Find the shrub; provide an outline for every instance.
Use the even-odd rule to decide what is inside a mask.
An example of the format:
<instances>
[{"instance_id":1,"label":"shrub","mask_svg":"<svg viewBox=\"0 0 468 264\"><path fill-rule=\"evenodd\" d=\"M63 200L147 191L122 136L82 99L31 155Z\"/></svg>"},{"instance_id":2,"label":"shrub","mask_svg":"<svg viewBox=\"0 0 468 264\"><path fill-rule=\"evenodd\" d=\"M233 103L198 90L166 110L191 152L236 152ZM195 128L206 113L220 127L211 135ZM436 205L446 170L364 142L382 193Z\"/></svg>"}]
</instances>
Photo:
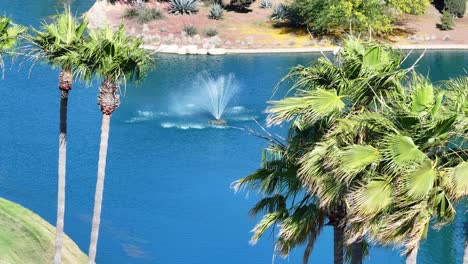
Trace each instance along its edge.
<instances>
[{"instance_id":1,"label":"shrub","mask_svg":"<svg viewBox=\"0 0 468 264\"><path fill-rule=\"evenodd\" d=\"M218 31L214 28L209 28L204 31L206 32L204 32L207 37L213 37L217 35L218 35Z\"/></svg>"},{"instance_id":2,"label":"shrub","mask_svg":"<svg viewBox=\"0 0 468 264\"><path fill-rule=\"evenodd\" d=\"M132 19L136 19L140 23L145 23L149 22L153 20L161 19L164 17L163 15L158 9L154 8L144 9L146 8L130 8L125 11L124 16L125 18Z\"/></svg>"},{"instance_id":3,"label":"shrub","mask_svg":"<svg viewBox=\"0 0 468 264\"><path fill-rule=\"evenodd\" d=\"M271 15L271 19L274 20L283 20L287 19L288 15L287 13L287 9L285 5L284 4L280 4L274 7Z\"/></svg>"},{"instance_id":4,"label":"shrub","mask_svg":"<svg viewBox=\"0 0 468 264\"><path fill-rule=\"evenodd\" d=\"M211 6L210 11L209 18L217 20L221 19L223 15L224 10L222 6L220 4L216 3Z\"/></svg>"},{"instance_id":5,"label":"shrub","mask_svg":"<svg viewBox=\"0 0 468 264\"><path fill-rule=\"evenodd\" d=\"M151 21L154 20L162 19L164 17L163 15L158 9L154 8L149 8L151 9L142 9L140 12L138 18L137 16L137 21L141 23L146 23Z\"/></svg>"},{"instance_id":6,"label":"shrub","mask_svg":"<svg viewBox=\"0 0 468 264\"><path fill-rule=\"evenodd\" d=\"M193 26L191 25L187 25L183 27L183 33L184 31L187 35L192 37L193 36L197 34L197 29Z\"/></svg>"},{"instance_id":7,"label":"shrub","mask_svg":"<svg viewBox=\"0 0 468 264\"><path fill-rule=\"evenodd\" d=\"M429 5L431 1L429 0L387 0L387 5L392 8L396 9L397 12L402 13L417 14L415 15L422 14L423 14Z\"/></svg>"},{"instance_id":8,"label":"shrub","mask_svg":"<svg viewBox=\"0 0 468 264\"><path fill-rule=\"evenodd\" d=\"M265 9L273 7L272 6L272 4L270 0L262 0L260 4L260 7Z\"/></svg>"},{"instance_id":9,"label":"shrub","mask_svg":"<svg viewBox=\"0 0 468 264\"><path fill-rule=\"evenodd\" d=\"M127 9L126 9L124 14L124 18L132 19L133 18L138 17L139 11L137 8L129 8Z\"/></svg>"},{"instance_id":10,"label":"shrub","mask_svg":"<svg viewBox=\"0 0 468 264\"><path fill-rule=\"evenodd\" d=\"M444 10L442 15L440 19L440 29L445 31L446 30L450 30L454 28L453 14L452 14L446 10Z\"/></svg>"},{"instance_id":11,"label":"shrub","mask_svg":"<svg viewBox=\"0 0 468 264\"><path fill-rule=\"evenodd\" d=\"M169 12L173 14L179 14L183 15L184 14L188 14L190 15L194 13L198 12L198 1L196 0L170 0L170 5Z\"/></svg>"},{"instance_id":12,"label":"shrub","mask_svg":"<svg viewBox=\"0 0 468 264\"><path fill-rule=\"evenodd\" d=\"M294 0L287 8L288 18L297 24L305 26L313 33L317 35L340 35L347 31L351 28L353 32L364 32L371 30L373 34L377 35L391 31L391 25L393 21L393 16L383 1L377 0L356 1L354 0L331 0L327 1L319 0Z\"/></svg>"},{"instance_id":13,"label":"shrub","mask_svg":"<svg viewBox=\"0 0 468 264\"><path fill-rule=\"evenodd\" d=\"M452 14L458 17L463 17L466 11L466 0L445 0L444 3L445 9Z\"/></svg>"},{"instance_id":14,"label":"shrub","mask_svg":"<svg viewBox=\"0 0 468 264\"><path fill-rule=\"evenodd\" d=\"M231 0L230 3L230 5L240 10L245 9L251 5L255 0Z\"/></svg>"}]
</instances>

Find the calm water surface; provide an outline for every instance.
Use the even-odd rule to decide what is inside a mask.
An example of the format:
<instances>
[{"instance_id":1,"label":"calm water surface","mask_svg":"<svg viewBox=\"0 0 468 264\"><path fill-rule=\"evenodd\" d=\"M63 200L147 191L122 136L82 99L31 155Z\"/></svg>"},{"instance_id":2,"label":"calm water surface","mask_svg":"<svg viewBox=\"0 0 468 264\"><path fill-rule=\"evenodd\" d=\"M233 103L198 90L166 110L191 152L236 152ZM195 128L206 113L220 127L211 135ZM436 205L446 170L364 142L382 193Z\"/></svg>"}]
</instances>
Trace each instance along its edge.
<instances>
[{"instance_id":1,"label":"calm water surface","mask_svg":"<svg viewBox=\"0 0 468 264\"><path fill-rule=\"evenodd\" d=\"M198 105L196 75L206 69L216 75L234 73L241 90L231 103L226 116L232 126L256 128L251 118L264 122L265 101L270 100L272 88L291 66L309 63L319 55L241 55L217 57L196 57L158 56L157 61L158 67L141 87L128 86L122 105L114 115L112 120L101 230L97 261L104 264L147 263L175 264L189 263L264 264L272 262L273 240L265 236L256 246L249 245L250 231L257 220L247 217L247 212L256 200L255 194L234 194L229 184L259 167L261 150L265 143L237 129L220 129L207 126L207 115L193 111ZM36 65L30 72L27 64L18 71L16 66L7 69L5 80L0 81L0 195L30 208L50 222L55 224L57 142L59 98L57 87L57 72L46 66ZM100 126L100 113L96 104L96 83L91 89L77 83L70 95L66 222L65 230L77 243L83 251L87 252L94 193ZM423 243L419 259L421 263L460 263L463 249L463 217L459 216L456 223L440 231L430 230L429 240ZM0 11L11 16L19 23L37 26L39 20L55 13L62 6L62 1L42 0L1 0ZM436 81L463 74L463 67L468 68L468 52L428 52L418 70ZM332 263L332 234L330 228L326 228L315 247L311 258L314 263ZM368 263L403 263L397 251L373 247ZM274 263L301 263L302 249L298 249L288 259L276 258ZM89 0L77 1L72 4L77 13L84 11L93 3ZM278 132L284 132L284 128L278 128Z\"/></svg>"}]
</instances>

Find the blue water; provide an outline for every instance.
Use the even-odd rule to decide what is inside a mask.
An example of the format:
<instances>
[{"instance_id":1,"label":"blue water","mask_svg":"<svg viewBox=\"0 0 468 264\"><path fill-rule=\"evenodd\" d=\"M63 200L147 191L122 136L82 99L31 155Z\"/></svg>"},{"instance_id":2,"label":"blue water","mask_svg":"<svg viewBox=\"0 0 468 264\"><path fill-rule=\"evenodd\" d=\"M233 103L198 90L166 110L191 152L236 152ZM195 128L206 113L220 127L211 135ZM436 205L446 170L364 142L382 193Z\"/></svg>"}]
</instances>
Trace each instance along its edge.
<instances>
[{"instance_id":1,"label":"blue water","mask_svg":"<svg viewBox=\"0 0 468 264\"><path fill-rule=\"evenodd\" d=\"M309 63L320 55L298 55L243 55L216 57L200 57L158 56L156 69L141 87L127 85L121 106L112 117L101 229L97 261L104 264L149 263L171 264L188 263L264 264L272 262L273 243L271 237L265 237L255 246L249 245L250 233L257 219L248 218L247 213L257 198L254 194L236 194L229 187L231 182L252 172L259 166L261 149L266 143L238 129L207 126L208 117L194 110L197 106L195 76L205 69L216 75L234 73L241 88L231 103L226 116L232 126L257 128L252 118L265 122L263 111L275 85L291 66ZM57 144L59 95L57 88L57 72L44 65L36 65L31 69L27 63L18 70L18 64L6 69L5 80L0 82L0 195L30 208L51 223L55 223L56 205ZM67 194L65 232L87 253L95 183L100 127L100 113L96 104L97 86L96 82L91 88L77 83L70 94L69 107L69 130L67 174ZM460 215L454 224L439 231L430 230L428 241L423 243L419 257L419 263L427 264L432 263L450 264L461 263L464 236L463 229L464 216ZM468 52L428 52L418 68L419 72L426 74L436 81L464 74L462 67L468 68ZM1 0L0 12L8 14L20 23L37 26L39 20L53 14L61 5L61 1ZM332 263L332 232L326 227L311 255L311 263ZM390 249L373 248L368 263L402 263L399 253ZM275 263L301 263L302 249L298 248L287 258L276 257ZM77 13L84 11L93 3L89 0L77 1L72 4ZM274 128L278 132L283 134L286 128Z\"/></svg>"}]
</instances>

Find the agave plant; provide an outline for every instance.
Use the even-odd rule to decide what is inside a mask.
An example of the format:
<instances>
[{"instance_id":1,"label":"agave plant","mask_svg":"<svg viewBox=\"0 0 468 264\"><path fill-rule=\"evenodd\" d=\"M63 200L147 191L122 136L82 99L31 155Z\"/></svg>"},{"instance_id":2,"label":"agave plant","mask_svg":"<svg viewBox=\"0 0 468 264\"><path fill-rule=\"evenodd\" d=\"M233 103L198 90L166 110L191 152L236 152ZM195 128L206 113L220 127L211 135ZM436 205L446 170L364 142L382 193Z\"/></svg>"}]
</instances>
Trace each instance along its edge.
<instances>
[{"instance_id":1,"label":"agave plant","mask_svg":"<svg viewBox=\"0 0 468 264\"><path fill-rule=\"evenodd\" d=\"M271 19L274 20L285 20L287 17L288 16L286 6L283 4L279 4L273 8L273 11L271 15Z\"/></svg>"},{"instance_id":2,"label":"agave plant","mask_svg":"<svg viewBox=\"0 0 468 264\"><path fill-rule=\"evenodd\" d=\"M198 12L198 0L171 0L170 2L170 6L169 13L179 15L188 14L190 15L194 13Z\"/></svg>"},{"instance_id":3,"label":"agave plant","mask_svg":"<svg viewBox=\"0 0 468 264\"><path fill-rule=\"evenodd\" d=\"M216 3L211 6L210 11L209 18L217 20L221 19L223 15L224 10L222 6L218 3Z\"/></svg>"},{"instance_id":4,"label":"agave plant","mask_svg":"<svg viewBox=\"0 0 468 264\"><path fill-rule=\"evenodd\" d=\"M265 9L272 8L272 4L270 0L262 0L260 4L260 7Z\"/></svg>"}]
</instances>

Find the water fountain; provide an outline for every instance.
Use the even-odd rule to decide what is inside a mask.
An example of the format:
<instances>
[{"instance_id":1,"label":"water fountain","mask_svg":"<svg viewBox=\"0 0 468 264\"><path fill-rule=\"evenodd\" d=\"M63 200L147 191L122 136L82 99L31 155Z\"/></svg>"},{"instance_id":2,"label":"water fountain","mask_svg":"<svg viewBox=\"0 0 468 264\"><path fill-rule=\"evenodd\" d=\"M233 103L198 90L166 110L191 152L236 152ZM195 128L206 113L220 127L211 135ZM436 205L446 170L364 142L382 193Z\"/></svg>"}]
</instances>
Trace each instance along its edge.
<instances>
[{"instance_id":1,"label":"water fountain","mask_svg":"<svg viewBox=\"0 0 468 264\"><path fill-rule=\"evenodd\" d=\"M226 107L233 96L238 90L238 86L235 81L235 78L233 74L226 75L222 75L216 78L215 78L206 72L199 76L200 86L205 89L207 94L206 95L204 106L207 111L210 112L214 119L209 121L210 124L215 125L226 125L227 121L221 118Z\"/></svg>"}]
</instances>

